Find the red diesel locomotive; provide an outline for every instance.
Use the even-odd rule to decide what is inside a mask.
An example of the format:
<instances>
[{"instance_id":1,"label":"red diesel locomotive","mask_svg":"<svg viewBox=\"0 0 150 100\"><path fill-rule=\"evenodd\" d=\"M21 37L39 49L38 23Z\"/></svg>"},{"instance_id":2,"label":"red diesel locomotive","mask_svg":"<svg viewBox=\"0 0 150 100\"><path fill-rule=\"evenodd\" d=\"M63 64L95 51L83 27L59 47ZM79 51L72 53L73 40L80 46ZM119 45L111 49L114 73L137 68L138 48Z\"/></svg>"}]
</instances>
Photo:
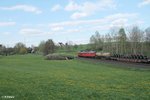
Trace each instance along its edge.
<instances>
[{"instance_id":1,"label":"red diesel locomotive","mask_svg":"<svg viewBox=\"0 0 150 100\"><path fill-rule=\"evenodd\" d=\"M96 52L94 51L82 51L78 53L78 57L87 57L92 58L96 57Z\"/></svg>"}]
</instances>

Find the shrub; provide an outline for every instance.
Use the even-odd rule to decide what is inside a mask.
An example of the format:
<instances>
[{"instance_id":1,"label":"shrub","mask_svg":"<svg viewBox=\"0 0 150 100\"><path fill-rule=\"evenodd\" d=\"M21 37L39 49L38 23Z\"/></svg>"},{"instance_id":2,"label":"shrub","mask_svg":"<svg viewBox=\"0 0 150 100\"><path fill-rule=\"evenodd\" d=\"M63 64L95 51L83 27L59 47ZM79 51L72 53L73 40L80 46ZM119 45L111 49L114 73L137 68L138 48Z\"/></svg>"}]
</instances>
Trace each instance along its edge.
<instances>
[{"instance_id":1,"label":"shrub","mask_svg":"<svg viewBox=\"0 0 150 100\"><path fill-rule=\"evenodd\" d=\"M25 48L20 48L19 53L20 54L26 54L27 53L27 49Z\"/></svg>"},{"instance_id":2,"label":"shrub","mask_svg":"<svg viewBox=\"0 0 150 100\"><path fill-rule=\"evenodd\" d=\"M67 60L75 58L72 56L67 56L58 54L49 54L44 58L47 60Z\"/></svg>"}]
</instances>

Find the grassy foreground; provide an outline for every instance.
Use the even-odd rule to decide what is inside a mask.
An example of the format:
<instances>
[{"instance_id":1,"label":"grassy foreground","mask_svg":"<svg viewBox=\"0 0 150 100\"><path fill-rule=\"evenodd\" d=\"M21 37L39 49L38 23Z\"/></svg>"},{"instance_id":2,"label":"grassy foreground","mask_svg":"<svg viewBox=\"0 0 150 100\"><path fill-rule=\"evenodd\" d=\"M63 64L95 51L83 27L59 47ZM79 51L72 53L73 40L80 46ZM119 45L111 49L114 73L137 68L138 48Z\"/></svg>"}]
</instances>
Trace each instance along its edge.
<instances>
[{"instance_id":1,"label":"grassy foreground","mask_svg":"<svg viewBox=\"0 0 150 100\"><path fill-rule=\"evenodd\" d=\"M150 71L148 70L130 69L126 69L115 67L111 65L103 64L93 64L88 62L76 60L60 61L52 61L44 60L42 56L36 55L28 55L20 56L18 55L16 56L0 57L0 99L6 99L1 96L14 96L14 100L101 100L105 99L112 100L130 99L135 100L150 100Z\"/></svg>"}]
</instances>

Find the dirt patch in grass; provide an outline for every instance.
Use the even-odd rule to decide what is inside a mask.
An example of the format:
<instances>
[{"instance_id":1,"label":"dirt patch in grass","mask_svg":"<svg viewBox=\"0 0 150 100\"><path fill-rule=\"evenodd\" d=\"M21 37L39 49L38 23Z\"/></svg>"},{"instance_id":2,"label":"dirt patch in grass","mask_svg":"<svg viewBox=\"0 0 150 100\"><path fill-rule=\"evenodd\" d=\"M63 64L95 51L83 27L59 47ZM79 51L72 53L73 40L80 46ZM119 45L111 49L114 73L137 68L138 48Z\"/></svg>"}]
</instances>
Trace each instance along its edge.
<instances>
[{"instance_id":1,"label":"dirt patch in grass","mask_svg":"<svg viewBox=\"0 0 150 100\"><path fill-rule=\"evenodd\" d=\"M102 63L106 64L113 65L120 67L133 68L147 69L150 70L150 64L142 63L138 63L124 62L111 60L97 59L88 58L84 58L78 57L77 59L86 61L94 63Z\"/></svg>"}]
</instances>

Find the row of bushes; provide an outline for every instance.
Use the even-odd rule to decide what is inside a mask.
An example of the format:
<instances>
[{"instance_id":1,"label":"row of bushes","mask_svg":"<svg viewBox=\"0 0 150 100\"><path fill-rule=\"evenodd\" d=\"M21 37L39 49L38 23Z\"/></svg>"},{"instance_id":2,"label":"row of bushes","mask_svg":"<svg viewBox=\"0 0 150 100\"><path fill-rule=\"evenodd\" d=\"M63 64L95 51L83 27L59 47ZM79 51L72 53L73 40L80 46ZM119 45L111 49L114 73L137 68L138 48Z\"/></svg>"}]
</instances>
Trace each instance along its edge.
<instances>
[{"instance_id":1,"label":"row of bushes","mask_svg":"<svg viewBox=\"0 0 150 100\"><path fill-rule=\"evenodd\" d=\"M45 56L45 59L48 60L64 60L75 59L73 58L75 57L66 55L58 54L49 54Z\"/></svg>"}]
</instances>

